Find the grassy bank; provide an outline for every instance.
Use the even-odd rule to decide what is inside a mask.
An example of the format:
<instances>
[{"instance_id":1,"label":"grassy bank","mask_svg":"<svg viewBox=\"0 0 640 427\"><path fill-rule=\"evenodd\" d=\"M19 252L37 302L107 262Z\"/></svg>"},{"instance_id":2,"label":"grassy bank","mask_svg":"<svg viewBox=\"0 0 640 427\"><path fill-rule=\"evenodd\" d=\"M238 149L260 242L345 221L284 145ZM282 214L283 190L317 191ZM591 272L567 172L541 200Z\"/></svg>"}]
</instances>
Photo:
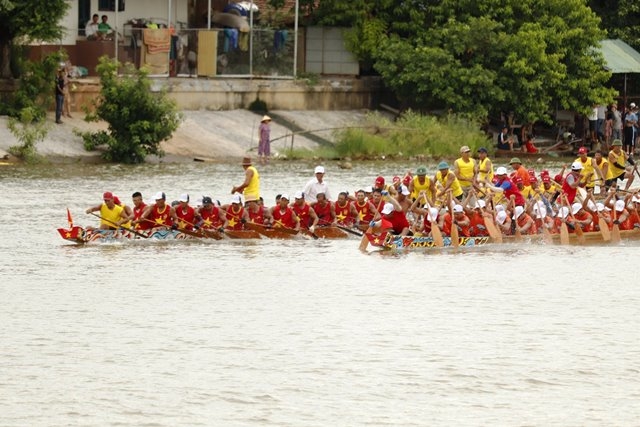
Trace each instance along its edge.
<instances>
[{"instance_id":1,"label":"grassy bank","mask_svg":"<svg viewBox=\"0 0 640 427\"><path fill-rule=\"evenodd\" d=\"M329 159L343 159L347 158L362 160L393 158L439 158L457 156L461 146L468 145L474 153L477 148L488 145L487 137L480 130L478 124L453 115L448 115L443 117L427 116L409 111L394 121L378 113L372 113L367 116L366 123L356 128L346 128L337 132L335 136L336 144L330 147L322 147L315 151L293 150L287 153L287 157L294 159L314 157Z\"/></svg>"}]
</instances>

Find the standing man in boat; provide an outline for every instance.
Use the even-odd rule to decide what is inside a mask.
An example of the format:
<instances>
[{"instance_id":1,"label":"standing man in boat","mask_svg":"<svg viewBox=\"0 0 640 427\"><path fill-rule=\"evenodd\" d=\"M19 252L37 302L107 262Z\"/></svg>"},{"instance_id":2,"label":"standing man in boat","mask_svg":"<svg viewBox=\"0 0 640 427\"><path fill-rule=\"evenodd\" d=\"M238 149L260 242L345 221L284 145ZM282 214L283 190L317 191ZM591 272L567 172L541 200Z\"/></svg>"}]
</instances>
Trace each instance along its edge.
<instances>
[{"instance_id":1,"label":"standing man in boat","mask_svg":"<svg viewBox=\"0 0 640 427\"><path fill-rule=\"evenodd\" d=\"M477 185L476 180L478 169L475 159L471 158L470 155L471 149L467 146L462 146L460 150L461 157L455 160L454 165L454 173L459 182L465 197L474 186Z\"/></svg>"},{"instance_id":2,"label":"standing man in boat","mask_svg":"<svg viewBox=\"0 0 640 427\"><path fill-rule=\"evenodd\" d=\"M604 177L601 170L595 163L594 159L588 156L588 150L585 146L579 148L578 153L579 157L574 161L582 164L581 179L586 190L593 190L597 182L604 182Z\"/></svg>"},{"instance_id":3,"label":"standing man in boat","mask_svg":"<svg viewBox=\"0 0 640 427\"><path fill-rule=\"evenodd\" d=\"M312 204L317 201L317 195L323 192L327 200L332 200L329 190L329 187L326 181L324 181L325 169L322 165L317 165L314 170L315 177L308 181L303 190L305 197L306 203Z\"/></svg>"},{"instance_id":4,"label":"standing man in boat","mask_svg":"<svg viewBox=\"0 0 640 427\"><path fill-rule=\"evenodd\" d=\"M507 175L507 171L505 167L498 167L496 170L493 185L488 184L488 186L492 191L497 192L501 192L507 200L510 200L513 195L514 197L516 207L517 206L525 206L525 200L521 193L515 184L511 181Z\"/></svg>"},{"instance_id":5,"label":"standing man in boat","mask_svg":"<svg viewBox=\"0 0 640 427\"><path fill-rule=\"evenodd\" d=\"M408 188L411 193L411 199L414 201L418 200L418 204L422 206L424 199L420 195L423 191L428 201L432 206L435 194L435 186L433 182L427 175L427 170L426 166L419 166L416 171L416 176L412 178L408 186Z\"/></svg>"},{"instance_id":6,"label":"standing man in boat","mask_svg":"<svg viewBox=\"0 0 640 427\"><path fill-rule=\"evenodd\" d=\"M259 199L260 197L260 176L257 170L253 165L250 157L244 157L242 161L242 166L245 171L245 180L241 185L232 187L231 194L238 193L244 194L245 198L248 197Z\"/></svg>"},{"instance_id":7,"label":"standing man in boat","mask_svg":"<svg viewBox=\"0 0 640 427\"><path fill-rule=\"evenodd\" d=\"M123 224L127 223L130 219L123 208L120 206L115 204L113 194L110 192L103 192L103 203L89 208L86 211L87 215L93 212L99 211L101 220L99 229L107 230L115 230Z\"/></svg>"},{"instance_id":8,"label":"standing man in boat","mask_svg":"<svg viewBox=\"0 0 640 427\"><path fill-rule=\"evenodd\" d=\"M578 162L573 162L571 166L571 170L564 179L562 185L562 190L569 204L572 204L574 201L577 193L577 189L583 181L582 180L581 172L583 168L582 163Z\"/></svg>"},{"instance_id":9,"label":"standing man in boat","mask_svg":"<svg viewBox=\"0 0 640 427\"><path fill-rule=\"evenodd\" d=\"M477 180L480 182L486 181L491 182L494 177L494 170L493 165L491 161L488 157L488 153L486 148L482 147L478 149L478 176Z\"/></svg>"}]
</instances>

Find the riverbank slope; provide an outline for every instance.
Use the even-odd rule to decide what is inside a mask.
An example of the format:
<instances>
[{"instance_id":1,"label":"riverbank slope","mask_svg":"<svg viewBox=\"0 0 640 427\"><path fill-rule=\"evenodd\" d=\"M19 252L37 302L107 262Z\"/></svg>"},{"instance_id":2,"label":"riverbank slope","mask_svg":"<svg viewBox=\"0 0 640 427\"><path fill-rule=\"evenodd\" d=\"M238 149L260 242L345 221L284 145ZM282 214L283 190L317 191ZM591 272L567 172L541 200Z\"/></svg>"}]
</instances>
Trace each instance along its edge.
<instances>
[{"instance_id":1,"label":"riverbank slope","mask_svg":"<svg viewBox=\"0 0 640 427\"><path fill-rule=\"evenodd\" d=\"M214 111L202 111L183 111L183 121L171 139L162 143L166 156L160 159L151 156L148 160L152 162L174 162L200 160L222 162L257 153L258 129L262 115L246 110ZM274 157L282 156L284 151L291 148L313 150L324 144L331 144L335 142L334 135L335 129L347 126L360 126L365 125L367 110L350 110L346 111L273 111L268 113L273 120L271 126L272 150ZM62 125L55 125L52 113L48 116L49 131L45 139L37 144L38 153L53 163L85 162L101 162L100 151L85 151L81 137L75 135L74 130L83 131L96 131L106 129L107 123L88 123L83 120L84 115L75 112L72 118L64 118ZM8 154L9 147L20 144L7 127L7 116L0 116L0 159ZM299 134L306 131L317 131L306 134ZM292 141L291 133L296 133Z\"/></svg>"}]
</instances>

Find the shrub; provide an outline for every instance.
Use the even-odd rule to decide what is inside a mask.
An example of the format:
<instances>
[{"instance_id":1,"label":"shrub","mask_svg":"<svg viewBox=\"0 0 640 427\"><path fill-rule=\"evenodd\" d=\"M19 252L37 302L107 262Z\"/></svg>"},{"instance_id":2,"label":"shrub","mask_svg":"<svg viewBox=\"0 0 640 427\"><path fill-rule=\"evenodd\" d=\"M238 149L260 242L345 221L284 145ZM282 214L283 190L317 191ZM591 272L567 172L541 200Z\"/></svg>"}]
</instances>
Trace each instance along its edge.
<instances>
[{"instance_id":1,"label":"shrub","mask_svg":"<svg viewBox=\"0 0 640 427\"><path fill-rule=\"evenodd\" d=\"M90 121L105 120L108 124L108 130L95 133L82 133L86 149L93 149L100 145L106 145L106 150L103 156L107 161L129 163L143 163L147 155L164 155L160 147L161 142L170 138L172 134L178 127L182 117L177 111L176 103L167 97L165 90L155 94L151 90L151 82L145 69L137 70L130 64L124 65L122 77L116 74L120 65L106 56L101 58L97 70L101 83L100 96L92 102L96 112L88 113L85 120Z\"/></svg>"},{"instance_id":2,"label":"shrub","mask_svg":"<svg viewBox=\"0 0 640 427\"><path fill-rule=\"evenodd\" d=\"M42 121L37 121L36 117L39 113L35 107L25 107L20 112L19 118L10 117L8 121L8 128L22 144L10 147L9 152L15 156L29 163L39 162L40 158L37 154L36 146L37 142L45 138L48 131L48 126L46 122Z\"/></svg>"}]
</instances>

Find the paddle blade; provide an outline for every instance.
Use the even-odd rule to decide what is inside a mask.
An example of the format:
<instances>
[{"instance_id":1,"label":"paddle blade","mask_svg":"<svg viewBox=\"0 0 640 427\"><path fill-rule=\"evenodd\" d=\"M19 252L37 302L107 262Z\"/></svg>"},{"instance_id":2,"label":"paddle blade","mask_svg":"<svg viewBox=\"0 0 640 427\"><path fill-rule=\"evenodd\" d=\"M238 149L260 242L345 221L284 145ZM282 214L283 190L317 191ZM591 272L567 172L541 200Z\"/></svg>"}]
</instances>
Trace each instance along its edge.
<instances>
[{"instance_id":1,"label":"paddle blade","mask_svg":"<svg viewBox=\"0 0 640 427\"><path fill-rule=\"evenodd\" d=\"M560 230L560 236L561 244L564 245L569 245L569 234L567 224L564 222L562 222Z\"/></svg>"},{"instance_id":2,"label":"paddle blade","mask_svg":"<svg viewBox=\"0 0 640 427\"><path fill-rule=\"evenodd\" d=\"M451 234L451 238L452 246L457 248L459 245L459 234L457 226L454 222L452 225Z\"/></svg>"},{"instance_id":3,"label":"paddle blade","mask_svg":"<svg viewBox=\"0 0 640 427\"><path fill-rule=\"evenodd\" d=\"M442 247L444 246L444 242L443 237L441 231L438 226L433 220L431 223L431 231L434 243L436 247Z\"/></svg>"},{"instance_id":4,"label":"paddle blade","mask_svg":"<svg viewBox=\"0 0 640 427\"><path fill-rule=\"evenodd\" d=\"M611 232L605 219L601 217L598 220L600 231L604 241L607 242L611 240L612 239Z\"/></svg>"},{"instance_id":5,"label":"paddle blade","mask_svg":"<svg viewBox=\"0 0 640 427\"><path fill-rule=\"evenodd\" d=\"M485 216L484 218L484 222L485 226L487 229L490 236L495 242L500 243L502 242L502 235L501 233L497 228L495 224L492 219L492 218Z\"/></svg>"},{"instance_id":6,"label":"paddle blade","mask_svg":"<svg viewBox=\"0 0 640 427\"><path fill-rule=\"evenodd\" d=\"M69 209L67 206L67 218L70 230L71 229L73 228L73 220Z\"/></svg>"},{"instance_id":7,"label":"paddle blade","mask_svg":"<svg viewBox=\"0 0 640 427\"><path fill-rule=\"evenodd\" d=\"M581 225L577 223L575 223L575 231L577 236L577 240L579 244L585 244L586 239L585 239Z\"/></svg>"},{"instance_id":8,"label":"paddle blade","mask_svg":"<svg viewBox=\"0 0 640 427\"><path fill-rule=\"evenodd\" d=\"M618 224L614 224L611 231L611 241L614 243L620 243L621 239L620 231L619 226Z\"/></svg>"}]
</instances>

